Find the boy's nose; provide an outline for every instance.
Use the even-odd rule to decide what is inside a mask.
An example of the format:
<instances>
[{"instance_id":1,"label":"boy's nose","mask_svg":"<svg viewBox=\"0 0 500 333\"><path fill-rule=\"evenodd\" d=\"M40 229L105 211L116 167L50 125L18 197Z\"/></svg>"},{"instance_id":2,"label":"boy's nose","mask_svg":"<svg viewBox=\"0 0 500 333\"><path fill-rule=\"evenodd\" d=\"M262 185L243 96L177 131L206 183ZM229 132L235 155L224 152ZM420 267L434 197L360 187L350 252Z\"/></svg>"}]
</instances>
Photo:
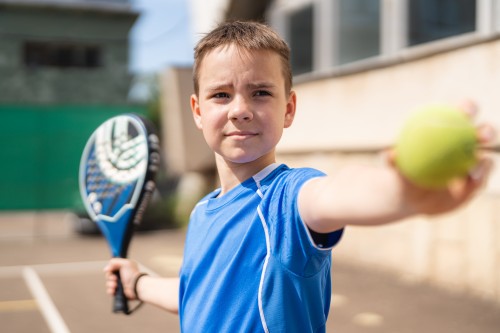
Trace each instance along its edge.
<instances>
[{"instance_id":1,"label":"boy's nose","mask_svg":"<svg viewBox=\"0 0 500 333\"><path fill-rule=\"evenodd\" d=\"M243 98L235 98L232 103L230 110L228 114L228 118L231 120L238 121L243 121L241 120L247 121L252 119L253 118L253 114L250 107L249 103Z\"/></svg>"}]
</instances>

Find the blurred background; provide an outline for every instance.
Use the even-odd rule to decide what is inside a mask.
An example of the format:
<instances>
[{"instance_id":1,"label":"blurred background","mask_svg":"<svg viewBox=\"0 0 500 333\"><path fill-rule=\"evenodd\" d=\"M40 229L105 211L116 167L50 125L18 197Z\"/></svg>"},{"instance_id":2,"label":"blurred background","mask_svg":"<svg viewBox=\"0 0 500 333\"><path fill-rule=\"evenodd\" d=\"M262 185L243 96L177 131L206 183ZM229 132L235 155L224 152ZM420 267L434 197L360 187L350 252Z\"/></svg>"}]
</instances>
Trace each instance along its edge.
<instances>
[{"instance_id":1,"label":"blurred background","mask_svg":"<svg viewBox=\"0 0 500 333\"><path fill-rule=\"evenodd\" d=\"M84 211L78 188L79 160L86 141L94 129L108 117L127 112L139 113L151 119L160 131L163 154L157 192L140 228L150 238L152 233L181 235L177 245L182 252L182 234L194 203L217 184L213 157L192 121L188 98L192 92L192 51L196 41L219 22L230 19L266 21L285 37L291 47L295 89L298 95L298 110L294 125L286 131L277 151L279 160L293 166L312 166L329 173L347 163L380 163L379 148L391 145L407 116L421 104L458 101L470 97L481 107L477 122L500 124L500 0L104 0L0 0L0 139L3 155L0 165L0 246L6 254L19 244L43 246L61 239L82 240L99 233ZM359 267L362 272L376 271L414 286L425 286L487 304L492 317L500 317L500 174L495 170L487 186L473 202L451 214L431 219L420 217L398 224L374 228L350 228L333 254L338 262ZM23 260L4 254L0 259L0 267L17 267L34 264L27 257ZM84 260L78 256L71 258L40 258L41 262ZM364 318L385 333L379 317ZM459 332L447 328L428 332Z\"/></svg>"}]
</instances>

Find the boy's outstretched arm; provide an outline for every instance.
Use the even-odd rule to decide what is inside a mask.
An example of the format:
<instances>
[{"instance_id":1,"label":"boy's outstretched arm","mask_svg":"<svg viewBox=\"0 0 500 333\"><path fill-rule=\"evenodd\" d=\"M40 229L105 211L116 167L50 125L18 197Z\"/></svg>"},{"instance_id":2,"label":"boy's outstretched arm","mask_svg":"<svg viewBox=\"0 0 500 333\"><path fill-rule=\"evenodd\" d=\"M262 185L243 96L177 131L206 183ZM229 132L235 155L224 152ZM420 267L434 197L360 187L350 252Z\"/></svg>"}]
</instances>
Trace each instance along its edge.
<instances>
[{"instance_id":1,"label":"boy's outstretched arm","mask_svg":"<svg viewBox=\"0 0 500 333\"><path fill-rule=\"evenodd\" d=\"M486 182L492 167L492 160L484 154L479 156L479 161L475 169L471 171L467 177L452 183L446 188L438 190L429 190L415 186L402 175L395 165L394 151L390 150L386 154L387 162L385 166L349 166L333 175L311 180L304 185L299 194L299 209L302 217L308 227L317 232L325 233L340 229L347 225L375 225L393 222L403 218L421 214L434 215L448 212L457 208L469 200ZM477 139L482 144L490 144L496 136L495 130L490 125L483 125L477 128ZM472 104L468 105L464 104L463 110L472 117L476 112Z\"/></svg>"},{"instance_id":2,"label":"boy's outstretched arm","mask_svg":"<svg viewBox=\"0 0 500 333\"><path fill-rule=\"evenodd\" d=\"M378 167L370 166L348 166L331 176L312 179L303 186L298 196L300 213L307 226L316 232L325 233L340 229L347 225L376 225L389 223L411 216L421 214L433 215L448 212L466 203L485 182L491 168L491 161L486 158L482 158L477 168L469 177L452 184L447 188L440 190L427 190L414 186L399 173L396 167L390 164Z\"/></svg>"},{"instance_id":3,"label":"boy's outstretched arm","mask_svg":"<svg viewBox=\"0 0 500 333\"><path fill-rule=\"evenodd\" d=\"M138 298L143 302L157 306L171 313L178 313L179 277L166 278L149 276L149 275L141 277L137 284L136 290L134 290L134 286L136 279L140 273L137 263L128 259L112 258L104 269L106 278L106 286L108 295L114 295L117 284L116 275L112 272L119 271L125 294L129 300L134 300ZM135 293L137 290L137 296Z\"/></svg>"}]
</instances>

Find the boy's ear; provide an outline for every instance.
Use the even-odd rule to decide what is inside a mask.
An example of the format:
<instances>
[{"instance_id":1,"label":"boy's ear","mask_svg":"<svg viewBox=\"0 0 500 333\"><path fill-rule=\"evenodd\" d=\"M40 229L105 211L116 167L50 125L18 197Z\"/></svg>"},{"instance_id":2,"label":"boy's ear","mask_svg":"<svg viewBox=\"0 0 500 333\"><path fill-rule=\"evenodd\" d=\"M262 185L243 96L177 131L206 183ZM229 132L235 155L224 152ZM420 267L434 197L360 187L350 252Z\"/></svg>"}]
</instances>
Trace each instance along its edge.
<instances>
[{"instance_id":1,"label":"boy's ear","mask_svg":"<svg viewBox=\"0 0 500 333\"><path fill-rule=\"evenodd\" d=\"M286 110L284 122L284 128L287 128L291 126L293 122L295 116L296 108L296 93L292 90L289 95L288 100L286 107Z\"/></svg>"},{"instance_id":2,"label":"boy's ear","mask_svg":"<svg viewBox=\"0 0 500 333\"><path fill-rule=\"evenodd\" d=\"M201 114L199 105L198 98L195 94L192 94L190 100L191 108L194 120L197 127L197 128L201 130L202 129Z\"/></svg>"}]
</instances>

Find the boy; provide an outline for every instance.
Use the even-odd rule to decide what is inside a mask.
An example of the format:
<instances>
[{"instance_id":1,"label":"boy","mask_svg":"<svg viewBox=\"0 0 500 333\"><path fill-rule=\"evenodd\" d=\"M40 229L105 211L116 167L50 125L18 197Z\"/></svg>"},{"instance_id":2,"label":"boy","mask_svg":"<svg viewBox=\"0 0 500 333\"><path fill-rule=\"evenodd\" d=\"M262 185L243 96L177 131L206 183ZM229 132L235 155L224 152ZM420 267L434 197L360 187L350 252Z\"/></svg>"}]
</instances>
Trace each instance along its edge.
<instances>
[{"instance_id":1,"label":"boy","mask_svg":"<svg viewBox=\"0 0 500 333\"><path fill-rule=\"evenodd\" d=\"M444 190L428 191L415 187L404 178L391 163L384 167L348 167L334 175L327 176L317 170L305 168L291 169L275 162L275 149L284 129L292 125L296 107L296 93L291 90L292 82L288 45L275 33L263 24L244 22L223 23L202 39L195 48L194 82L195 93L191 98L191 106L195 122L215 156L221 187L203 198L193 210L186 238L183 264L178 278L167 279L141 275L135 262L124 259L112 259L106 269L108 293L113 294L117 285L113 271L120 271L126 294L129 299L139 299L179 314L182 332L324 332L330 304L330 267L331 249L339 240L346 225L372 225L388 223L417 214L436 214L450 211L467 201L485 181L492 163L483 157L473 175ZM489 141L491 131L485 127L477 133L482 141Z\"/></svg>"}]
</instances>

